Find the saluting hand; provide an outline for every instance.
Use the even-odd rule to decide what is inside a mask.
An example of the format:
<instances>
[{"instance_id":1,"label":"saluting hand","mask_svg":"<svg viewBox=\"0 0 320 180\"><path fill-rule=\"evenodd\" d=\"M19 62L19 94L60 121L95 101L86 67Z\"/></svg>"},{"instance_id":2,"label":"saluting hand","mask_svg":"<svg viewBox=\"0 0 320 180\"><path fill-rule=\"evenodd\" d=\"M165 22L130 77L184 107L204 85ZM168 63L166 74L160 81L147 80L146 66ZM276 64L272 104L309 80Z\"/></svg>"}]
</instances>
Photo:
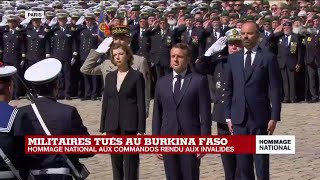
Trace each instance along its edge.
<instances>
[{"instance_id":1,"label":"saluting hand","mask_svg":"<svg viewBox=\"0 0 320 180\"><path fill-rule=\"evenodd\" d=\"M268 129L267 127L268 135L272 135L276 127L276 125L277 121L275 120L270 120L268 124Z\"/></svg>"}]
</instances>

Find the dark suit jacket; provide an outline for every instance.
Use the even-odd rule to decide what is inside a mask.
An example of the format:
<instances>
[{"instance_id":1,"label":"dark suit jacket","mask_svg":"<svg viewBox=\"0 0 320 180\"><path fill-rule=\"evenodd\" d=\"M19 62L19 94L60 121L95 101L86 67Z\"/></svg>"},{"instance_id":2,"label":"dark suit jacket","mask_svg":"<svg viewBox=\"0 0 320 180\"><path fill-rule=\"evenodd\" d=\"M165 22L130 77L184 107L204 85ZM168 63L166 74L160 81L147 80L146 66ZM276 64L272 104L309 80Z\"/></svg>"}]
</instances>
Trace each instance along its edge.
<instances>
[{"instance_id":1,"label":"dark suit jacket","mask_svg":"<svg viewBox=\"0 0 320 180\"><path fill-rule=\"evenodd\" d=\"M89 135L87 128L83 124L82 120L76 108L71 106L65 105L57 102L55 99L47 97L44 97L35 99L35 103L39 111L42 118L50 132L54 135ZM38 120L30 104L24 107L20 107L15 120L14 127L14 135L18 136L31 135L46 135ZM28 155L25 160L27 167L25 168L35 169L39 169L61 167L68 167L66 163L61 156L57 155ZM78 164L79 162L77 158L86 157L90 157L94 155L70 155L69 157L73 162Z\"/></svg>"},{"instance_id":2,"label":"dark suit jacket","mask_svg":"<svg viewBox=\"0 0 320 180\"><path fill-rule=\"evenodd\" d=\"M175 43L174 36L174 32L169 29L166 30L164 36L162 37L161 33L161 29L158 27L154 29L148 29L145 33L146 36L151 38L150 39L151 43L151 47L149 55L150 57L150 61L154 63L155 64L160 65L164 67L170 67L170 51L172 47Z\"/></svg>"},{"instance_id":3,"label":"dark suit jacket","mask_svg":"<svg viewBox=\"0 0 320 180\"><path fill-rule=\"evenodd\" d=\"M281 69L286 67L290 69L294 70L296 65L299 64L301 64L302 58L302 52L301 54L302 47L302 43L299 38L298 35L294 34L292 34L291 37L288 47L285 43L285 36L283 36L279 39L278 46L278 53L277 57L279 64L279 66Z\"/></svg>"},{"instance_id":4,"label":"dark suit jacket","mask_svg":"<svg viewBox=\"0 0 320 180\"><path fill-rule=\"evenodd\" d=\"M281 87L281 77L276 56L268 51L259 47L252 65L253 70L246 80L244 76L244 52L243 50L235 54L229 55L228 62L228 68L226 68L226 74L227 78L226 83L226 94L225 113L226 119L232 119L232 124L240 124L244 122L246 105L247 105L253 117L252 117L257 127L266 127L270 119L280 121L281 101L281 96L282 92ZM271 101L272 108L271 109L270 102Z\"/></svg>"},{"instance_id":5,"label":"dark suit jacket","mask_svg":"<svg viewBox=\"0 0 320 180\"><path fill-rule=\"evenodd\" d=\"M177 103L175 101L173 95L173 74L171 73L161 78L157 81L154 102L152 129L152 135L178 135L179 129L183 135L211 135L211 115L210 111L211 105L210 100L210 96L207 77L199 74L189 72L185 75L180 97Z\"/></svg>"},{"instance_id":6,"label":"dark suit jacket","mask_svg":"<svg viewBox=\"0 0 320 180\"><path fill-rule=\"evenodd\" d=\"M141 133L145 133L146 123L145 91L145 87L143 75L139 72L130 68L128 73L123 81L119 93L116 87L117 83L117 76L118 70L112 72L107 74L105 81L105 85L103 97L100 130L100 132L116 131L119 127L121 131L132 131Z\"/></svg>"},{"instance_id":7,"label":"dark suit jacket","mask_svg":"<svg viewBox=\"0 0 320 180\"><path fill-rule=\"evenodd\" d=\"M136 54L142 56L148 60L150 48L150 38L145 35L145 31L141 37L140 34L140 26L136 26L138 27L132 34L132 36L131 47L135 55Z\"/></svg>"},{"instance_id":8,"label":"dark suit jacket","mask_svg":"<svg viewBox=\"0 0 320 180\"><path fill-rule=\"evenodd\" d=\"M192 53L192 62L193 64L196 60L197 59L205 53L205 36L204 29L200 28L192 27L191 37L187 31L187 27L185 26L179 26L175 31L177 42L185 43L189 45L191 49Z\"/></svg>"}]
</instances>

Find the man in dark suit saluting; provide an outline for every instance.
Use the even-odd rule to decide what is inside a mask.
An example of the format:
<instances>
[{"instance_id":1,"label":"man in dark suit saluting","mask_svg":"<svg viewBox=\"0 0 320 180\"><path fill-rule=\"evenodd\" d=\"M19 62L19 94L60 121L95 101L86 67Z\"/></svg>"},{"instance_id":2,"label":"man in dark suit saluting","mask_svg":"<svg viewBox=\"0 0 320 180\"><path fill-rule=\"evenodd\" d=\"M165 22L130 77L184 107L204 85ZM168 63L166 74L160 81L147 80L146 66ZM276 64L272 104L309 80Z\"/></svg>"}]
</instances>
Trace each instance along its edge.
<instances>
[{"instance_id":1,"label":"man in dark suit saluting","mask_svg":"<svg viewBox=\"0 0 320 180\"><path fill-rule=\"evenodd\" d=\"M228 67L226 71L226 95L225 112L230 132L237 135L272 135L275 129L277 121L280 121L281 101L281 77L279 67L277 61L276 56L270 52L258 46L259 32L258 26L253 22L248 22L242 25L241 36L244 46L244 50L228 56ZM269 179L269 155L238 155L239 166L242 179L248 180L255 179L254 171L253 158L256 168L256 172L258 179L265 180Z\"/></svg>"},{"instance_id":2,"label":"man in dark suit saluting","mask_svg":"<svg viewBox=\"0 0 320 180\"><path fill-rule=\"evenodd\" d=\"M211 135L211 130L210 95L209 91L207 77L191 72L188 66L191 60L190 50L187 44L177 43L171 50L171 67L173 68L173 72L159 79L156 86L154 101L154 107L152 127L152 135ZM174 180L178 180L199 179L199 174L200 160L204 155L189 154L191 155L178 154L180 155L163 155L165 170L167 179ZM162 158L162 156L157 157Z\"/></svg>"}]
</instances>

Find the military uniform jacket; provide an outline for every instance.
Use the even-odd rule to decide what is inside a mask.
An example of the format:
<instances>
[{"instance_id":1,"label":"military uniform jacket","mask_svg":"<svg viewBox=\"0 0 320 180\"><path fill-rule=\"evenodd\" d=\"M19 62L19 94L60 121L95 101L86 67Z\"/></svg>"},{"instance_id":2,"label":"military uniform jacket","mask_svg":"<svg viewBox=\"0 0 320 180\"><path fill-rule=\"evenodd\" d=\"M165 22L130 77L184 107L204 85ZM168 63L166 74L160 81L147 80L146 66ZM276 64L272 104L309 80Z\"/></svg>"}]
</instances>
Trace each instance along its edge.
<instances>
[{"instance_id":1,"label":"military uniform jacket","mask_svg":"<svg viewBox=\"0 0 320 180\"><path fill-rule=\"evenodd\" d=\"M2 42L0 45L1 52L3 53L3 57L2 55L3 60L6 64L15 66L16 67L20 66L20 62L22 58L22 50L24 49L23 38L22 34L19 31L15 30L12 33L9 28L10 27L5 27L2 33Z\"/></svg>"},{"instance_id":2,"label":"military uniform jacket","mask_svg":"<svg viewBox=\"0 0 320 180\"><path fill-rule=\"evenodd\" d=\"M48 33L45 28L46 27L41 26L37 32L33 27L26 30L26 36L24 37L26 45L25 44L25 48L23 54L26 54L26 59L29 61L37 62L44 59L49 56L50 52L50 41Z\"/></svg>"},{"instance_id":3,"label":"military uniform jacket","mask_svg":"<svg viewBox=\"0 0 320 180\"><path fill-rule=\"evenodd\" d=\"M226 124L224 113L225 91L226 78L225 75L225 69L227 65L227 56L221 56L217 57L201 57L199 61L199 62L196 63L196 69L199 73L204 74L211 75L213 76L212 81L213 87L212 92L213 90L213 101L214 105L212 115L212 119L217 122L221 123Z\"/></svg>"},{"instance_id":4,"label":"military uniform jacket","mask_svg":"<svg viewBox=\"0 0 320 180\"><path fill-rule=\"evenodd\" d=\"M70 26L67 26L64 31L59 27L55 28L52 33L51 39L52 43L51 56L63 62L70 62L73 57L78 55L76 43L75 31L72 30Z\"/></svg>"},{"instance_id":5,"label":"military uniform jacket","mask_svg":"<svg viewBox=\"0 0 320 180\"><path fill-rule=\"evenodd\" d=\"M224 36L221 31L221 29L217 31L215 31L215 34L212 27L209 27L211 28L207 28L204 32L205 38L205 50L206 50L210 48L212 44L216 42L216 40L223 36Z\"/></svg>"},{"instance_id":6,"label":"military uniform jacket","mask_svg":"<svg viewBox=\"0 0 320 180\"><path fill-rule=\"evenodd\" d=\"M189 45L191 49L192 53L192 59L193 63L202 55L205 53L205 41L204 30L201 28L192 27L191 37L188 31L186 26L180 26L176 31L178 40L179 38L181 43L185 43Z\"/></svg>"},{"instance_id":7,"label":"military uniform jacket","mask_svg":"<svg viewBox=\"0 0 320 180\"><path fill-rule=\"evenodd\" d=\"M90 29L86 27L81 27L79 31L80 36L79 37L79 53L80 59L81 61L85 61L90 52L91 49L96 49L98 45L98 33L97 35L98 29L98 25L94 24L96 25L93 25L92 29Z\"/></svg>"},{"instance_id":8,"label":"military uniform jacket","mask_svg":"<svg viewBox=\"0 0 320 180\"><path fill-rule=\"evenodd\" d=\"M82 120L76 108L71 106L58 103L55 99L48 97L41 97L36 99L35 98L35 103L43 120L50 132L54 135L89 135L87 128L83 124ZM35 135L46 135L36 116L30 104L20 108L17 114L14 126L14 131L16 136ZM25 157L25 163L29 169L40 169L51 168L68 167L65 161L63 161L62 157L58 155L29 155ZM70 155L70 159L77 162L77 158L86 157L90 157L93 155Z\"/></svg>"},{"instance_id":9,"label":"military uniform jacket","mask_svg":"<svg viewBox=\"0 0 320 180\"><path fill-rule=\"evenodd\" d=\"M150 43L150 39L149 37L145 35L145 31L141 33L140 29L139 27L132 35L132 39L131 46L134 53L135 54L140 55L138 56L143 56L144 58L149 59Z\"/></svg>"},{"instance_id":10,"label":"military uniform jacket","mask_svg":"<svg viewBox=\"0 0 320 180\"><path fill-rule=\"evenodd\" d=\"M162 35L160 27L158 27L154 29L148 29L145 33L146 36L150 37L151 45L150 54L150 61L155 64L160 65L164 67L170 67L170 52L171 48L175 43L174 36L174 32L169 29L165 30L164 29L164 34Z\"/></svg>"},{"instance_id":11,"label":"military uniform jacket","mask_svg":"<svg viewBox=\"0 0 320 180\"><path fill-rule=\"evenodd\" d=\"M316 34L311 34L307 35L307 36L303 41L303 42L305 45L305 60L306 64L312 64L314 61L319 67L320 65L320 33Z\"/></svg>"},{"instance_id":12,"label":"military uniform jacket","mask_svg":"<svg viewBox=\"0 0 320 180\"><path fill-rule=\"evenodd\" d=\"M294 34L291 34L290 43L289 41L287 45L285 42L285 35L279 38L278 43L278 53L277 57L279 65L279 66L281 69L286 67L290 69L294 70L296 65L301 63L302 55L301 57L302 43L299 38L298 35Z\"/></svg>"}]
</instances>

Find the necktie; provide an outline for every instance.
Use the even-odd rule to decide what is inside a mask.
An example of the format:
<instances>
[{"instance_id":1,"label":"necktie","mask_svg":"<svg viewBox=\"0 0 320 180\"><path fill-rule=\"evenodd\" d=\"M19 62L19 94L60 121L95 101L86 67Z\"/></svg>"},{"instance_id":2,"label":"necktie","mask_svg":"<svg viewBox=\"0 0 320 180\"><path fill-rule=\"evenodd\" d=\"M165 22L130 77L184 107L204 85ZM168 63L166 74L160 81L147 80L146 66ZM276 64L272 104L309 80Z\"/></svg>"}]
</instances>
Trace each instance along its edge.
<instances>
[{"instance_id":1,"label":"necktie","mask_svg":"<svg viewBox=\"0 0 320 180\"><path fill-rule=\"evenodd\" d=\"M285 45L287 48L289 43L288 40L288 35L285 35Z\"/></svg>"},{"instance_id":2,"label":"necktie","mask_svg":"<svg viewBox=\"0 0 320 180\"><path fill-rule=\"evenodd\" d=\"M161 30L161 35L163 39L164 36L164 30Z\"/></svg>"},{"instance_id":3,"label":"necktie","mask_svg":"<svg viewBox=\"0 0 320 180\"><path fill-rule=\"evenodd\" d=\"M176 81L174 85L174 100L177 102L180 95L181 87L181 75L177 75L175 76L176 80Z\"/></svg>"},{"instance_id":4,"label":"necktie","mask_svg":"<svg viewBox=\"0 0 320 180\"><path fill-rule=\"evenodd\" d=\"M247 54L245 62L245 78L247 78L252 70L251 61L252 63L251 54L252 52L251 51L247 51L247 53L245 54Z\"/></svg>"}]
</instances>

